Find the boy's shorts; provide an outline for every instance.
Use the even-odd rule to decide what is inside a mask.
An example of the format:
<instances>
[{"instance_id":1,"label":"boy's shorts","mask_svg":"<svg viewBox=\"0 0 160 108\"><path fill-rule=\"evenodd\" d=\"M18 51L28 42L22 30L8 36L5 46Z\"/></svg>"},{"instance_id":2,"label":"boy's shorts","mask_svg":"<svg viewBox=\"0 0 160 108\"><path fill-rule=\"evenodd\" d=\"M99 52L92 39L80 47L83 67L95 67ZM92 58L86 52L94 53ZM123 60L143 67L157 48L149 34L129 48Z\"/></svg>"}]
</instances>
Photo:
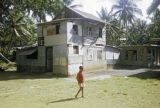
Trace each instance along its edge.
<instances>
[{"instance_id":1,"label":"boy's shorts","mask_svg":"<svg viewBox=\"0 0 160 108\"><path fill-rule=\"evenodd\" d=\"M84 83L78 83L79 87L84 87Z\"/></svg>"}]
</instances>

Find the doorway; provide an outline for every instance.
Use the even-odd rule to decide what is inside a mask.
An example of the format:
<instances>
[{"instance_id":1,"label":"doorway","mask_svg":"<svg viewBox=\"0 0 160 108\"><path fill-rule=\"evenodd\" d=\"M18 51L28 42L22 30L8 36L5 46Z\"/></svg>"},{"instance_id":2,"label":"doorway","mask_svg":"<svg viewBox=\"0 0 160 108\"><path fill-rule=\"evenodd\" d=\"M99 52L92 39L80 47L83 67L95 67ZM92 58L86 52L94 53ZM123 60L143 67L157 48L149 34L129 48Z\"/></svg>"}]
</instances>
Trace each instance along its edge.
<instances>
[{"instance_id":1,"label":"doorway","mask_svg":"<svg viewBox=\"0 0 160 108\"><path fill-rule=\"evenodd\" d=\"M46 50L46 71L49 72L53 72L53 47L47 47Z\"/></svg>"}]
</instances>

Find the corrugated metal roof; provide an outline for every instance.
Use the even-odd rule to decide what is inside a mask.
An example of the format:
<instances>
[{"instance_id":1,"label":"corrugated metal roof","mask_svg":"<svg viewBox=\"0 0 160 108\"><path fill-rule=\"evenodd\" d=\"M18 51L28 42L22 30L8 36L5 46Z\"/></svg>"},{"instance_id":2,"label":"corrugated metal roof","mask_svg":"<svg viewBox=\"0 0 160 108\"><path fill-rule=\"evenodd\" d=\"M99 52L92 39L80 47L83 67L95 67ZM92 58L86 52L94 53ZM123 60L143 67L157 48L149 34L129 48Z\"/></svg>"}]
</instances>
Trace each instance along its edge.
<instances>
[{"instance_id":1,"label":"corrugated metal roof","mask_svg":"<svg viewBox=\"0 0 160 108\"><path fill-rule=\"evenodd\" d=\"M104 23L106 22L97 17L89 13L84 12L77 10L76 10L78 13L88 19L90 19Z\"/></svg>"},{"instance_id":2,"label":"corrugated metal roof","mask_svg":"<svg viewBox=\"0 0 160 108\"><path fill-rule=\"evenodd\" d=\"M99 22L100 23L101 23L105 24L106 22L95 16L89 13L84 12L71 8L66 6L64 9L66 8L75 13L81 16L82 17L73 18L75 17L71 18L61 18L59 19L55 17L55 19L49 22L40 23L37 25L49 24L54 22L58 22L66 20L81 20L86 19Z\"/></svg>"},{"instance_id":3,"label":"corrugated metal roof","mask_svg":"<svg viewBox=\"0 0 160 108\"><path fill-rule=\"evenodd\" d=\"M37 49L32 49L28 50L22 52L21 51L19 55L30 55L37 51Z\"/></svg>"}]
</instances>

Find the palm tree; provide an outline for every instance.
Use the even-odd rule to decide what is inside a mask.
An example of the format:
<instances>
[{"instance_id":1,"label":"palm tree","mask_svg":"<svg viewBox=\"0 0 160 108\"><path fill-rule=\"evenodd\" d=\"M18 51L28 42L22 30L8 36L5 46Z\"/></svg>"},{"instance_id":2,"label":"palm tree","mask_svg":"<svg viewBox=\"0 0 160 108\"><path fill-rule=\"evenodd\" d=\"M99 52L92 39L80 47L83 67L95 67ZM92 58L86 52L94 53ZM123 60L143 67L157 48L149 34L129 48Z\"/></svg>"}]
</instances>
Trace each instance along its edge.
<instances>
[{"instance_id":1,"label":"palm tree","mask_svg":"<svg viewBox=\"0 0 160 108\"><path fill-rule=\"evenodd\" d=\"M109 21L113 18L112 17L109 12L108 12L106 8L102 7L101 8L100 12L97 11L97 13L100 18L105 21Z\"/></svg>"},{"instance_id":2,"label":"palm tree","mask_svg":"<svg viewBox=\"0 0 160 108\"><path fill-rule=\"evenodd\" d=\"M149 40L148 26L146 22L147 21L145 21L138 19L138 21L137 19L129 29L128 31L129 39L128 40L131 45L144 44L146 44Z\"/></svg>"},{"instance_id":3,"label":"palm tree","mask_svg":"<svg viewBox=\"0 0 160 108\"><path fill-rule=\"evenodd\" d=\"M31 0L30 3L27 4L31 5L29 7L29 11L30 11L34 12L32 14L32 18L36 19L38 23L39 22L46 22L46 16L48 15L52 17L53 19L55 15L60 12L60 11L64 6L63 2L60 0L37 0L35 1Z\"/></svg>"},{"instance_id":4,"label":"palm tree","mask_svg":"<svg viewBox=\"0 0 160 108\"><path fill-rule=\"evenodd\" d=\"M160 10L158 9L157 8L153 14L153 17L151 19L152 22L149 26L150 35L155 38L159 38L160 28Z\"/></svg>"},{"instance_id":5,"label":"palm tree","mask_svg":"<svg viewBox=\"0 0 160 108\"><path fill-rule=\"evenodd\" d=\"M120 21L122 28L124 28L126 32L126 43L128 39L127 33L128 29L127 31L129 25L132 24L133 24L134 20L135 22L136 17L135 15L137 14L142 15L142 12L133 1L134 0L118 0L117 4L113 5L112 8L111 12L113 13L112 15L118 18Z\"/></svg>"},{"instance_id":6,"label":"palm tree","mask_svg":"<svg viewBox=\"0 0 160 108\"><path fill-rule=\"evenodd\" d=\"M25 16L23 16L23 13L18 11L17 9L13 9L15 10L10 10L10 13L7 17L6 15L6 19L4 18L0 23L1 23L0 38L0 52L1 52L5 55L9 54L9 52L11 49L11 48L15 46L15 44L23 40L23 43L27 41L29 38L34 36L34 28L29 18Z\"/></svg>"},{"instance_id":7,"label":"palm tree","mask_svg":"<svg viewBox=\"0 0 160 108\"><path fill-rule=\"evenodd\" d=\"M71 8L82 7L82 5L78 4L73 4L74 0L63 0L64 4L65 5L71 7Z\"/></svg>"},{"instance_id":8,"label":"palm tree","mask_svg":"<svg viewBox=\"0 0 160 108\"><path fill-rule=\"evenodd\" d=\"M105 24L106 32L106 36L107 44L113 45L117 45L116 46L120 44L120 38L122 34L123 36L123 32L121 27L120 26L119 21L112 16L111 16L110 12L108 12L106 8L102 7L99 13L98 11L97 13L102 20L106 21L106 26Z\"/></svg>"},{"instance_id":9,"label":"palm tree","mask_svg":"<svg viewBox=\"0 0 160 108\"><path fill-rule=\"evenodd\" d=\"M160 0L153 0L147 11L148 15L149 15L155 11L158 7L160 4Z\"/></svg>"}]
</instances>

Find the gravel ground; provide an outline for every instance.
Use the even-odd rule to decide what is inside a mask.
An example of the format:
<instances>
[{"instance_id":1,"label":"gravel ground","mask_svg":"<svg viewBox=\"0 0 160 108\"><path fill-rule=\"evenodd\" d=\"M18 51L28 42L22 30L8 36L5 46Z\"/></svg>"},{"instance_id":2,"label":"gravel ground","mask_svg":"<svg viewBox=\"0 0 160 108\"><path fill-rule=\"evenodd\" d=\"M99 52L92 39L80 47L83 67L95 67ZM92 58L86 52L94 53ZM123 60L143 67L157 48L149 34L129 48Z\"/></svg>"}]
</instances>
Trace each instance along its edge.
<instances>
[{"instance_id":1,"label":"gravel ground","mask_svg":"<svg viewBox=\"0 0 160 108\"><path fill-rule=\"evenodd\" d=\"M84 74L85 76L85 80L96 80L97 79L102 80L107 78L111 78L113 76L121 76L127 78L129 76L137 74L146 72L151 71L153 71L153 70L149 69L133 69L135 70L131 69L130 70L128 69L121 69L119 70L111 70L96 72L92 72ZM75 78L77 76L73 75L75 76L72 76L68 78L65 79L72 81L76 81ZM156 69L157 70L154 70L155 71L160 71L160 70Z\"/></svg>"}]
</instances>

